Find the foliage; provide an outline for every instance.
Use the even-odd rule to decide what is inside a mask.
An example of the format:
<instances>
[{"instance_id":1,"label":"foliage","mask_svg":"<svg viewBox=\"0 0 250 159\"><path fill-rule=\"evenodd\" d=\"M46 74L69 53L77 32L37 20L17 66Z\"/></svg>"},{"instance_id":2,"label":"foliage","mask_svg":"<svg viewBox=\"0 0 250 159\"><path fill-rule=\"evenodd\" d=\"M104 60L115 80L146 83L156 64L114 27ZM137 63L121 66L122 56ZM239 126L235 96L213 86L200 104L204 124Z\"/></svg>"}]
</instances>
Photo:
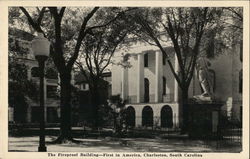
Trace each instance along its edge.
<instances>
[{"instance_id":1,"label":"foliage","mask_svg":"<svg viewBox=\"0 0 250 159\"><path fill-rule=\"evenodd\" d=\"M126 128L126 109L125 105L126 101L122 100L120 97L120 95L114 95L113 97L112 95L108 101L108 104L112 110L112 112L114 120L114 124L115 136L116 134L119 138L120 137L125 134Z\"/></svg>"},{"instance_id":2,"label":"foliage","mask_svg":"<svg viewBox=\"0 0 250 159\"><path fill-rule=\"evenodd\" d=\"M204 7L171 7L167 8L138 8L130 13L127 17L128 24L134 22L137 28L133 33L138 37L144 41L159 48L162 53L164 58L166 58L171 71L175 78L182 92L181 100L183 104L181 112L183 112L183 131L186 130L188 123L188 106L186 104L188 100L188 89L194 73L197 59L202 56L214 57L214 54L220 52L227 42L223 40L221 33L225 30L225 26L221 24L223 10L222 8ZM179 69L177 71L173 66L169 53L165 49L165 47L171 45L173 46L178 64Z\"/></svg>"},{"instance_id":3,"label":"foliage","mask_svg":"<svg viewBox=\"0 0 250 159\"><path fill-rule=\"evenodd\" d=\"M89 8L88 7L84 8L70 7L72 8L60 7L19 7L20 11L15 8L10 8L10 13L13 9L15 14L10 14L21 18L18 19L21 25L15 25L15 22L11 22L15 27L22 26L21 24L24 24L25 28L30 27L31 33L35 31L43 33L45 37L46 37L50 40L51 44L50 54L60 76L60 84L61 88L60 92L61 110L61 134L57 141L61 142L65 140L72 140L70 129L71 117L71 92L72 90L70 82L71 78L71 73L73 66L75 62L78 57L82 44L82 42L86 36L86 35L91 34L92 30L106 25L101 19L95 20L97 21L91 19L94 17L99 15L94 14L98 11L99 7ZM109 17L103 13L98 16L104 17ZM115 12L110 19L114 19L113 15L116 16ZM19 11L20 14L15 13ZM25 18L21 17L25 16Z\"/></svg>"},{"instance_id":4,"label":"foliage","mask_svg":"<svg viewBox=\"0 0 250 159\"><path fill-rule=\"evenodd\" d=\"M86 37L83 41L83 48L79 57L76 63L78 67L84 75L91 87L94 83L90 83L101 78L102 74L112 62L112 58L116 50L123 46L127 45L124 40L127 35L131 30L131 26L127 25L123 18L124 14L129 11L121 8L111 8L103 8L98 11L101 11L97 13L97 17L92 18L97 21L103 19L98 19L105 14L109 15L103 20L106 25L101 26L103 27L93 29L91 34L86 35ZM116 17L110 22L110 15L113 15L114 13L118 13ZM89 72L89 77L88 75L84 72Z\"/></svg>"},{"instance_id":5,"label":"foliage","mask_svg":"<svg viewBox=\"0 0 250 159\"><path fill-rule=\"evenodd\" d=\"M58 74L56 68L52 67L47 67L45 71L45 77L49 79L58 79Z\"/></svg>"},{"instance_id":6,"label":"foliage","mask_svg":"<svg viewBox=\"0 0 250 159\"><path fill-rule=\"evenodd\" d=\"M195 66L196 60L201 56L213 57L219 54L232 45L225 37L230 32L234 32L231 28L237 28L239 33L241 32L242 20L242 8L235 8L191 7L170 7L168 8L137 8L127 15L127 22L136 25L136 29L133 33L142 40L159 48L166 58L171 70L181 89L187 88L191 80ZM174 47L180 70L179 75L175 71L170 60L171 57L164 47L171 45ZM230 11L234 16L229 15ZM233 26L238 23L238 26ZM227 12L223 11L227 10Z\"/></svg>"},{"instance_id":7,"label":"foliage","mask_svg":"<svg viewBox=\"0 0 250 159\"><path fill-rule=\"evenodd\" d=\"M102 8L96 7L92 8L86 7L18 7L9 7L9 26L33 33L35 32L41 32L50 40L51 44L50 55L60 75L62 119L64 126L62 126L63 132L69 133L70 127L67 120L70 120L70 114L71 87L70 82L72 69L79 55L81 56L78 64L83 67L84 73L87 67L92 75L92 79L96 79L105 69L109 65L111 57L119 43L121 43L128 30L133 31L134 36L131 35L131 38L139 37L140 39L158 47L166 58L172 72L181 89L187 92L195 67L196 61L199 56L206 55L212 57L213 53L225 46L229 43L223 41L235 24L242 22L242 8L226 8L227 12L223 12L222 8L193 7L187 8L128 8L112 7ZM170 43L173 45L179 65L180 71L175 72L168 53L164 48ZM225 26L222 19L228 18L230 13L233 24ZM239 36L241 31L242 26L240 23L238 30ZM234 37L240 37L235 34Z\"/></svg>"},{"instance_id":8,"label":"foliage","mask_svg":"<svg viewBox=\"0 0 250 159\"><path fill-rule=\"evenodd\" d=\"M243 9L240 7L226 7L224 8L220 8L216 9L220 12L220 17L216 19L212 28L208 28L204 33L204 37L202 40L200 50L202 56L206 56L209 58L215 58L220 55L224 53L229 49L230 49L236 45L242 43L243 29Z\"/></svg>"},{"instance_id":9,"label":"foliage","mask_svg":"<svg viewBox=\"0 0 250 159\"><path fill-rule=\"evenodd\" d=\"M98 122L100 127L111 127L115 126L113 124L114 122L113 111L107 103L107 102L99 106L98 113L99 114L98 118L99 122Z\"/></svg>"},{"instance_id":10,"label":"foliage","mask_svg":"<svg viewBox=\"0 0 250 159\"><path fill-rule=\"evenodd\" d=\"M36 95L38 91L36 83L33 81L28 79L27 69L28 69L26 64L25 66L25 61L21 58L27 56L29 52L28 47L29 49L29 43L20 39L18 39L10 35L9 38L9 43L8 48L9 46L8 60L8 64L9 64L8 68L9 88L9 105L13 107L17 106L19 103L20 107L22 105L26 107L27 106L27 98L34 99L32 100L37 100L37 95ZM27 50L22 52L23 48ZM20 34L20 31L15 32Z\"/></svg>"},{"instance_id":11,"label":"foliage","mask_svg":"<svg viewBox=\"0 0 250 159\"><path fill-rule=\"evenodd\" d=\"M129 9L123 8L109 7L111 8L100 8L96 15L92 20L95 21L103 21L104 25L102 27L94 28L90 34L86 35L82 43L82 47L79 57L76 62L77 67L84 76L86 80L89 85L92 101L93 109L98 109L94 111L96 118L96 120L100 119L102 114L99 114L99 107L103 102L100 90L103 90L103 86L106 86L108 83L104 81L102 76L105 71L108 70L108 66L112 63L112 58L115 52L120 48L126 45L124 40L131 29L131 27L125 23L124 19L122 18Z\"/></svg>"},{"instance_id":12,"label":"foliage","mask_svg":"<svg viewBox=\"0 0 250 159\"><path fill-rule=\"evenodd\" d=\"M234 45L234 44L242 42L243 34L243 8L241 7L225 7L227 8L223 8L223 18L221 22L223 26L224 24L225 31L223 32L224 36L227 40L229 45Z\"/></svg>"},{"instance_id":13,"label":"foliage","mask_svg":"<svg viewBox=\"0 0 250 159\"><path fill-rule=\"evenodd\" d=\"M220 16L220 11L215 8L157 8L141 9L133 14L134 20L139 26L135 34L149 43L158 47L166 58L171 70L177 81L179 85L182 89L186 88L189 84L191 80L195 66L196 60L200 52L200 46L203 39L204 33L211 29L211 28L215 28L216 21ZM176 58L177 57L180 68L180 76L176 73L171 62L169 58L170 56L163 48L168 45L170 41L175 49ZM141 10L143 10L143 14L141 14Z\"/></svg>"},{"instance_id":14,"label":"foliage","mask_svg":"<svg viewBox=\"0 0 250 159\"><path fill-rule=\"evenodd\" d=\"M14 110L20 114L21 114L25 113L28 106L28 99L31 99L37 101L38 99L38 90L37 86L35 82L27 79L27 66L24 64L19 62L15 59L11 58L9 58L9 72L8 70L9 77L8 90L9 96L8 100L9 104L9 106L14 108ZM20 121L18 121L22 119L18 119L15 116L16 122L24 122L23 119Z\"/></svg>"}]
</instances>

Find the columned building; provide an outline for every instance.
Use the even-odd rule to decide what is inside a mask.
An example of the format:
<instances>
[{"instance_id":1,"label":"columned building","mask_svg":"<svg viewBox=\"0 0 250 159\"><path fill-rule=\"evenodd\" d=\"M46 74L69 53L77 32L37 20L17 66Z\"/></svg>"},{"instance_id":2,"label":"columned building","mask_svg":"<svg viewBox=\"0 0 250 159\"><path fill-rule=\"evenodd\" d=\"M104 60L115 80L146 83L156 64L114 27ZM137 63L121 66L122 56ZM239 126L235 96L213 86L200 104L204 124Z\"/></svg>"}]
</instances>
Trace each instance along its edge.
<instances>
[{"instance_id":1,"label":"columned building","mask_svg":"<svg viewBox=\"0 0 250 159\"><path fill-rule=\"evenodd\" d=\"M179 95L180 91L177 83L167 63L167 58L156 48L141 44L141 46L136 46L128 51L127 53L119 54L114 58L119 61L124 61L123 59L125 56L128 60L125 65L112 65L112 95L121 94L122 99L126 100L126 106L129 113L129 120L131 126L142 127L160 127L174 129L179 127L181 119ZM228 50L224 53L211 59L207 59L210 65L208 70L213 74L214 94L216 102L223 103L222 112L225 112L227 116L241 121L242 109L242 61L240 60L241 46L240 44ZM189 97L192 98L193 96L202 94L201 86L197 77L197 69L195 72L189 88ZM178 63L172 47L164 47L170 56L169 58L175 68L175 72L178 72Z\"/></svg>"},{"instance_id":2,"label":"columned building","mask_svg":"<svg viewBox=\"0 0 250 159\"><path fill-rule=\"evenodd\" d=\"M115 95L120 94L123 99L127 101L127 110L131 113L130 117L130 121L133 125L138 127L143 126L147 127L156 126L170 128L179 128L179 108L178 85L175 80L167 64L166 59L159 50L155 50L150 48L149 50L145 50L134 53L129 54L128 66L112 66L112 94ZM175 59L172 47L167 48L167 49L171 55L171 61L175 66ZM178 65L174 68L178 71Z\"/></svg>"}]
</instances>

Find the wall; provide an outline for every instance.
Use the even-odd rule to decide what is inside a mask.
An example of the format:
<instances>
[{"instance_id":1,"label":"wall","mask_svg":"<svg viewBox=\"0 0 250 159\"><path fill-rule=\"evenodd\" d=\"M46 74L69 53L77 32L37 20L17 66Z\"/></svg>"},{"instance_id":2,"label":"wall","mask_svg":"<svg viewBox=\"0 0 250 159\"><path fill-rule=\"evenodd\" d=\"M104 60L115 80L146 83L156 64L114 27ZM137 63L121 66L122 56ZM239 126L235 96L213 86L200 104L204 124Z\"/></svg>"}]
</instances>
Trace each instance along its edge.
<instances>
[{"instance_id":1,"label":"wall","mask_svg":"<svg viewBox=\"0 0 250 159\"><path fill-rule=\"evenodd\" d=\"M216 102L225 103L222 109L231 111L231 109L238 119L240 115L240 106L242 106L242 95L239 91L239 72L242 67L242 63L240 60L240 43L227 50L218 56L213 59L209 60L211 64L210 68L215 71L215 89L214 94ZM144 77L149 79L150 85L150 103L154 103L155 85L155 63L156 59L155 52L157 48L145 50L147 47L143 49L143 45L140 49L135 49L130 52L132 55L129 60L131 66L128 70L128 86L127 91L130 98L129 103L136 103L137 87L137 80L138 68L137 59L138 53L144 53L148 52L149 64L147 68L144 68ZM166 64L159 68L162 69L162 75L166 78L167 82L167 92L171 98L162 101L164 102L174 102L175 84L175 79L166 61ZM112 66L112 94L121 94L121 67L117 66ZM189 99L195 95L201 95L201 89L197 75L197 71L195 69L193 78L190 84L189 91ZM174 56L170 58L173 66L175 65L175 61ZM137 50L134 52L132 51ZM159 79L162 80L162 78Z\"/></svg>"},{"instance_id":2,"label":"wall","mask_svg":"<svg viewBox=\"0 0 250 159\"><path fill-rule=\"evenodd\" d=\"M149 80L150 86L149 90L150 94L150 103L155 102L155 92L156 80L155 82L156 76L156 69L155 71L156 65L156 53L160 53L162 52L157 52L154 50L149 50L147 51L143 51L139 54L143 54L148 53L148 67L144 67L144 78L146 78ZM136 103L137 89L138 64L137 59L138 61L138 54L131 54L130 58L129 59L130 66L128 69L128 85L127 90L129 98L130 103ZM166 79L166 91L168 98L166 98L165 102L169 102L174 100L174 85L175 79L166 61L166 64L159 67L160 70L161 68L161 75L159 78L160 82L159 89L160 92L159 95L162 96L163 84L162 86L163 75ZM113 65L111 69L112 71L112 95L121 94L122 88L122 69L123 69L121 65ZM121 61L122 58L120 56L116 56L115 58L116 62ZM174 61L174 57L171 57L171 60L173 67L175 63ZM144 94L144 89L141 89L142 93ZM161 101L162 101L163 97L160 97Z\"/></svg>"},{"instance_id":3,"label":"wall","mask_svg":"<svg viewBox=\"0 0 250 159\"><path fill-rule=\"evenodd\" d=\"M13 50L19 53L21 53L21 51L26 51L21 54L17 57L14 57L19 59L20 63L24 63L27 67L27 74L28 80L32 80L37 84L38 90L39 88L39 77L32 77L31 73L31 69L34 67L38 67L38 63L35 59L34 55L32 54L30 44L31 46L31 39L29 40L19 39L23 37L21 36L13 36L9 35L10 41L13 41L8 45L14 45L12 44L18 41L19 46L17 50ZM47 95L47 85L53 86L57 86L58 84L58 80L56 79L46 79L45 77L44 82L44 88L45 108L45 121L47 121L47 115L50 114L49 116L52 117L59 116L59 113L56 112L60 109L59 108L60 103L59 99L52 98L48 98ZM38 114L32 114L32 110L36 109L37 111L35 112L39 113L38 108L39 110L40 103L39 105L39 101L34 101L28 98L28 105L25 116L26 116L26 122L32 122L32 118L35 117L38 119ZM11 121L13 119L14 111L12 110L9 115L11 117ZM50 109L51 110L55 112L54 115L51 115Z\"/></svg>"},{"instance_id":4,"label":"wall","mask_svg":"<svg viewBox=\"0 0 250 159\"><path fill-rule=\"evenodd\" d=\"M139 103L141 104L127 104L126 107L132 106L135 110L135 126L138 127L142 126L142 111L145 106L150 106L152 108L153 112L153 121L154 127L157 126L161 127L160 126L161 122L161 110L163 106L167 105L171 107L173 115L173 127L171 128L178 128L179 126L179 118L178 114L179 110L179 105L176 103L148 103L150 104L143 103L145 104Z\"/></svg>"},{"instance_id":5,"label":"wall","mask_svg":"<svg viewBox=\"0 0 250 159\"><path fill-rule=\"evenodd\" d=\"M218 56L215 56L214 59L210 59L209 61L211 64L210 68L214 70L216 75L215 80L216 80L215 84L215 88L214 95L216 102L224 103L224 106L222 108L223 111L226 111L228 116L232 116L233 113L235 118L239 119L240 115L240 106L242 106L242 95L239 91L239 73L242 68L242 63L240 60L240 44L233 46L233 48L227 50ZM194 78L193 78L195 81L193 85L194 87L194 94L196 95L201 94L201 90L199 84L199 83L196 72L195 73Z\"/></svg>"},{"instance_id":6,"label":"wall","mask_svg":"<svg viewBox=\"0 0 250 159\"><path fill-rule=\"evenodd\" d=\"M170 69L169 65L168 64L166 60L166 64L162 66L163 70L163 75L166 79L166 86L167 84L166 88L167 86L166 91L166 96L168 96L171 98L168 100L164 100L167 102L171 102L169 101L173 102L174 100L174 88L175 78L173 74ZM170 60L173 66L175 65L175 58L173 57L171 57Z\"/></svg>"}]
</instances>

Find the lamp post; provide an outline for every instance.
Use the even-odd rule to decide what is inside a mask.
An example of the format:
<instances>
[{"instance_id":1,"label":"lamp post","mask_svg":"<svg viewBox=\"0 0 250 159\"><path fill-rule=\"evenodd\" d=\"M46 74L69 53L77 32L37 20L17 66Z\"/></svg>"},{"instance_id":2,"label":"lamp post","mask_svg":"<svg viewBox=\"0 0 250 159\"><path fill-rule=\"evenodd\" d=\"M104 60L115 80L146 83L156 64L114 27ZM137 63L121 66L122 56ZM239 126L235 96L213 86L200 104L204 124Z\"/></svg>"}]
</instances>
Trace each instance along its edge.
<instances>
[{"instance_id":1,"label":"lamp post","mask_svg":"<svg viewBox=\"0 0 250 159\"><path fill-rule=\"evenodd\" d=\"M45 130L44 111L44 71L44 65L49 55L50 42L44 37L42 33L38 33L38 36L33 39L35 40L32 40L32 50L35 57L38 62L39 66L40 86L40 126L39 145L38 150L40 152L46 152L47 150L45 144Z\"/></svg>"}]
</instances>

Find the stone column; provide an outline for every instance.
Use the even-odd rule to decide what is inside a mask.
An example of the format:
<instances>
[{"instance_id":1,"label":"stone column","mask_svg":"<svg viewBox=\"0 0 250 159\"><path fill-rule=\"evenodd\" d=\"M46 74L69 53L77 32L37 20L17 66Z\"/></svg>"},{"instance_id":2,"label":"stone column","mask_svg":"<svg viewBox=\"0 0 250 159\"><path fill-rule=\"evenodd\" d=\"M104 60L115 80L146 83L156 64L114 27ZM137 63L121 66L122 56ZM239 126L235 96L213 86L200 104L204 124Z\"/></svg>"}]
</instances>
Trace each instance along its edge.
<instances>
[{"instance_id":1,"label":"stone column","mask_svg":"<svg viewBox=\"0 0 250 159\"><path fill-rule=\"evenodd\" d=\"M156 51L155 54L155 102L162 102L163 85L163 72L162 57L162 53L160 51Z\"/></svg>"},{"instance_id":2,"label":"stone column","mask_svg":"<svg viewBox=\"0 0 250 159\"><path fill-rule=\"evenodd\" d=\"M161 125L161 108L163 107L159 107L155 106L156 107L152 107L153 111L153 126L156 127L160 127Z\"/></svg>"},{"instance_id":3,"label":"stone column","mask_svg":"<svg viewBox=\"0 0 250 159\"><path fill-rule=\"evenodd\" d=\"M32 76L31 73L31 68L28 68L27 71L27 79L30 80Z\"/></svg>"},{"instance_id":4,"label":"stone column","mask_svg":"<svg viewBox=\"0 0 250 159\"><path fill-rule=\"evenodd\" d=\"M139 106L138 107L134 107L135 109L135 127L143 126L142 125L142 108L144 107Z\"/></svg>"},{"instance_id":5,"label":"stone column","mask_svg":"<svg viewBox=\"0 0 250 159\"><path fill-rule=\"evenodd\" d=\"M140 103L144 101L144 55L145 54L142 53L138 54L137 59L138 57L137 64L138 64L137 67L137 103Z\"/></svg>"},{"instance_id":6,"label":"stone column","mask_svg":"<svg viewBox=\"0 0 250 159\"><path fill-rule=\"evenodd\" d=\"M175 120L176 127L180 127L182 125L183 121L182 122L183 118L182 105L180 102L181 102L180 99L179 94L180 96L180 89L178 85L178 83L174 77L175 81L174 82L174 102L176 102L176 105L177 109L176 113L173 117L173 121ZM178 75L179 73L179 66L177 56L175 55L175 71Z\"/></svg>"},{"instance_id":7,"label":"stone column","mask_svg":"<svg viewBox=\"0 0 250 159\"><path fill-rule=\"evenodd\" d=\"M126 100L128 96L128 68L125 67L125 69L123 66L122 71L122 87L121 98L124 100Z\"/></svg>"},{"instance_id":8,"label":"stone column","mask_svg":"<svg viewBox=\"0 0 250 159\"><path fill-rule=\"evenodd\" d=\"M178 83L174 77L175 80L174 85L174 100L175 102L179 102L179 88ZM175 54L175 62L174 60L175 64L175 71L178 75L179 70L179 66L177 57Z\"/></svg>"}]
</instances>

